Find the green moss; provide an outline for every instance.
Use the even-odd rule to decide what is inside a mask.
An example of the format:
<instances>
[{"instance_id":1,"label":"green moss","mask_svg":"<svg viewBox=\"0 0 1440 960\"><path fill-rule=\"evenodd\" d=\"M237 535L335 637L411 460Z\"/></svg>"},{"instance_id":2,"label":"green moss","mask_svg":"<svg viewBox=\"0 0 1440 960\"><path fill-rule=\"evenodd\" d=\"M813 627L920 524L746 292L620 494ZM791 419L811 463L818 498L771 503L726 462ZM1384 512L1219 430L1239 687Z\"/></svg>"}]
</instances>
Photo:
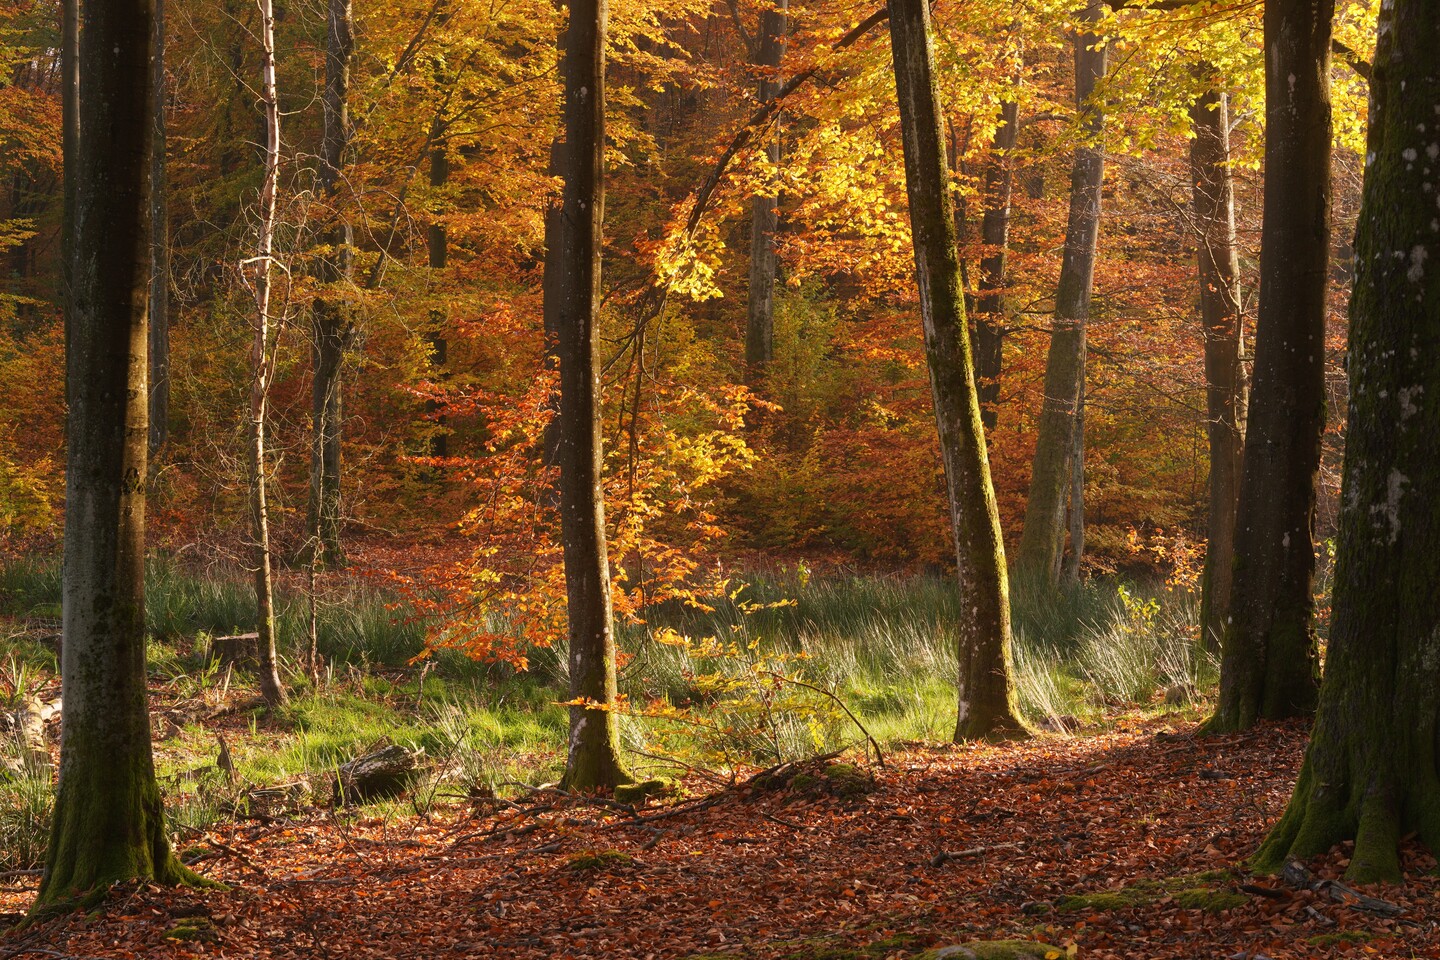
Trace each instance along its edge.
<instances>
[{"instance_id":1,"label":"green moss","mask_svg":"<svg viewBox=\"0 0 1440 960\"><path fill-rule=\"evenodd\" d=\"M654 778L634 783L617 785L613 794L615 800L621 803L634 804L642 802L648 797L668 795L674 791L674 784L667 780L658 778Z\"/></svg>"},{"instance_id":2,"label":"green moss","mask_svg":"<svg viewBox=\"0 0 1440 960\"><path fill-rule=\"evenodd\" d=\"M799 792L814 795L826 795L844 799L854 799L874 792L876 785L872 777L850 763L827 763L822 769L801 771L790 779L789 787Z\"/></svg>"},{"instance_id":3,"label":"green moss","mask_svg":"<svg viewBox=\"0 0 1440 960\"><path fill-rule=\"evenodd\" d=\"M215 942L219 940L219 935L212 923L204 918L187 918L161 934L162 939L174 941L197 942Z\"/></svg>"},{"instance_id":4,"label":"green moss","mask_svg":"<svg viewBox=\"0 0 1440 960\"><path fill-rule=\"evenodd\" d=\"M602 850L600 851L584 851L571 856L566 862L566 868L579 872L599 870L634 865L634 858L624 853L614 850Z\"/></svg>"},{"instance_id":5,"label":"green moss","mask_svg":"<svg viewBox=\"0 0 1440 960\"><path fill-rule=\"evenodd\" d=\"M1060 912L1101 911L1119 910L1140 905L1154 899L1138 891L1128 888L1122 890L1063 896L1055 902L1055 908Z\"/></svg>"},{"instance_id":6,"label":"green moss","mask_svg":"<svg viewBox=\"0 0 1440 960\"><path fill-rule=\"evenodd\" d=\"M1314 946L1326 947L1344 944L1363 944L1375 939L1373 935L1365 931L1351 930L1345 930L1316 935L1307 939L1307 943Z\"/></svg>"},{"instance_id":7,"label":"green moss","mask_svg":"<svg viewBox=\"0 0 1440 960\"><path fill-rule=\"evenodd\" d=\"M1249 899L1243 894L1203 887L1182 890L1175 893L1175 899L1179 906L1185 909L1195 909L1213 913L1217 913L1244 905Z\"/></svg>"},{"instance_id":8,"label":"green moss","mask_svg":"<svg viewBox=\"0 0 1440 960\"><path fill-rule=\"evenodd\" d=\"M1038 960L1062 958L1067 954L1063 948L1035 941L1009 940L973 941L962 944L934 948L919 955L915 960Z\"/></svg>"}]
</instances>

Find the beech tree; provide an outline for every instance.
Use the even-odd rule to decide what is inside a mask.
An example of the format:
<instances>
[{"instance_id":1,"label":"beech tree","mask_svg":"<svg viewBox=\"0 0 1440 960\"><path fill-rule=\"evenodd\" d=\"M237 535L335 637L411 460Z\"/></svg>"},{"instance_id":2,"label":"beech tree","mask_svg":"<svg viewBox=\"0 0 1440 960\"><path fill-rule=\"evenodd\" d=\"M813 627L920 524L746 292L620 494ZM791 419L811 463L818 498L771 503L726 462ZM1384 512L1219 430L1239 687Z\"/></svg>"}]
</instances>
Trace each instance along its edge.
<instances>
[{"instance_id":1,"label":"beech tree","mask_svg":"<svg viewBox=\"0 0 1440 960\"><path fill-rule=\"evenodd\" d=\"M943 461L964 607L971 611L958 622L959 694L955 740L1022 734L1014 706L1008 585L997 505L992 486L966 321L950 173L946 161L927 0L889 0L889 18L916 271L928 367Z\"/></svg>"},{"instance_id":2,"label":"beech tree","mask_svg":"<svg viewBox=\"0 0 1440 960\"><path fill-rule=\"evenodd\" d=\"M1348 367L1351 381L1333 607L1325 675L1313 736L1290 804L1256 856L1261 867L1279 867L1287 857L1317 856L1344 839L1356 842L1346 876L1360 882L1401 879L1398 840L1412 831L1432 850L1440 850L1440 610L1435 591L1440 579L1440 466L1434 457L1440 446L1440 247L1435 228L1434 182L1440 168L1435 119L1440 109L1440 7L1429 0L1394 0L1381 6L1372 82L1367 164L1355 253L1356 270L1350 312Z\"/></svg>"},{"instance_id":3,"label":"beech tree","mask_svg":"<svg viewBox=\"0 0 1440 960\"><path fill-rule=\"evenodd\" d=\"M64 555L62 676L65 699L59 780L47 858L36 907L102 892L113 882L137 878L175 884L196 879L175 857L169 845L153 762L146 691L144 577L147 446L147 304L150 285L150 157L153 135L153 0L68 0L63 4L62 55L64 66L65 243L68 428Z\"/></svg>"},{"instance_id":4,"label":"beech tree","mask_svg":"<svg viewBox=\"0 0 1440 960\"><path fill-rule=\"evenodd\" d=\"M1083 418L1086 336L1098 242L1104 166L1103 144L1099 142L1104 123L1104 108L1093 95L1107 68L1107 48L1096 34L1084 29L1074 37L1075 95L1083 141L1075 147L1072 165L1069 214L1046 367L1044 394L1023 529L1017 556L1017 573L1035 583L1054 584L1059 578L1066 528L1067 499L1072 513L1072 549L1075 575L1083 545L1083 504L1073 487L1083 485ZM1087 6L1080 19L1093 24L1101 18L1101 4Z\"/></svg>"},{"instance_id":5,"label":"beech tree","mask_svg":"<svg viewBox=\"0 0 1440 960\"><path fill-rule=\"evenodd\" d=\"M154 33L152 122L154 127L150 166L151 196L152 261L149 315L149 363L150 367L149 404L149 444L151 455L167 441L170 400L169 257L168 200L166 184L165 54L164 0L155 0Z\"/></svg>"},{"instance_id":6,"label":"beech tree","mask_svg":"<svg viewBox=\"0 0 1440 960\"><path fill-rule=\"evenodd\" d=\"M1242 464L1246 393L1242 363L1244 346L1227 94L1212 87L1194 100L1190 112L1194 135L1190 148L1190 165L1198 245L1199 287L1204 343L1209 459L1209 491L1207 545L1202 578L1201 636L1207 647L1218 650L1229 611L1233 578L1234 532Z\"/></svg>"},{"instance_id":7,"label":"beech tree","mask_svg":"<svg viewBox=\"0 0 1440 960\"><path fill-rule=\"evenodd\" d=\"M751 250L749 280L747 288L747 317L745 351L746 364L752 378L761 367L774 358L774 290L777 272L776 235L778 227L778 196L768 191L751 197ZM759 102L763 105L774 99L783 87L778 73L785 50L787 24L788 0L778 0L760 12L758 37L748 43L752 50L751 62L761 70L757 93ZM780 130L778 122L765 149L769 162L776 165L780 159ZM738 5L732 4L732 10L739 25Z\"/></svg>"},{"instance_id":8,"label":"beech tree","mask_svg":"<svg viewBox=\"0 0 1440 960\"><path fill-rule=\"evenodd\" d=\"M1325 418L1324 366L1325 302L1330 261L1331 125L1330 80L1333 0L1267 0L1264 11L1266 80L1265 179L1259 297L1252 390L1246 429L1243 470L1235 533L1235 575L1229 617L1222 642L1220 700L1207 728L1216 732L1249 728L1258 720L1309 714L1316 706L1318 661L1313 627L1314 521L1317 476Z\"/></svg>"},{"instance_id":9,"label":"beech tree","mask_svg":"<svg viewBox=\"0 0 1440 960\"><path fill-rule=\"evenodd\" d=\"M975 370L983 424L988 431L998 423L998 405L1003 364L1003 346L1007 325L1005 288L1007 283L1008 251L1014 172L1013 152L1017 143L1019 127L1019 89L1023 72L1023 55L1017 38L1015 86L1014 94L1002 103L1001 124L995 135L993 146L994 153L985 170L983 191L985 206L981 222L981 242L986 247L980 263L980 273L975 300Z\"/></svg>"},{"instance_id":10,"label":"beech tree","mask_svg":"<svg viewBox=\"0 0 1440 960\"><path fill-rule=\"evenodd\" d=\"M328 285L325 295L316 299L312 313L312 421L310 486L308 508L310 530L315 540L311 548L329 564L342 565L344 557L340 540L341 505L342 423L341 374L345 350L352 336L353 324L343 285L351 283L353 271L353 230L346 218L337 216L342 171L350 148L351 130L348 107L351 60L354 48L351 0L328 0L324 91L322 96L323 126L319 181L333 221L322 240L326 249L320 260L319 280Z\"/></svg>"},{"instance_id":11,"label":"beech tree","mask_svg":"<svg viewBox=\"0 0 1440 960\"><path fill-rule=\"evenodd\" d=\"M617 701L616 655L604 513L598 321L604 202L604 145L606 0L569 0L567 33L563 53L564 95L564 140L558 147L559 167L564 184L560 204L548 223L544 297L547 329L555 331L560 384L554 435L567 596L570 692L570 732L564 783L570 790L608 789L631 780L620 759L615 715L610 710Z\"/></svg>"}]
</instances>

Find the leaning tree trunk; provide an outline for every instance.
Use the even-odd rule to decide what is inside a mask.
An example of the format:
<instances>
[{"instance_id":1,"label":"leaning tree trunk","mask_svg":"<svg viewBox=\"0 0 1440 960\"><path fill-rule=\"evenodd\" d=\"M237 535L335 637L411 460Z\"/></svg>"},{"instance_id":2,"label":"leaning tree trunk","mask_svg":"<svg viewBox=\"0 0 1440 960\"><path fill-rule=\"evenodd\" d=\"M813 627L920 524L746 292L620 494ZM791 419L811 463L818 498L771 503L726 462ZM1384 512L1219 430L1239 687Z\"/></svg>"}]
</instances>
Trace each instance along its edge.
<instances>
[{"instance_id":1,"label":"leaning tree trunk","mask_svg":"<svg viewBox=\"0 0 1440 960\"><path fill-rule=\"evenodd\" d=\"M612 787L631 780L620 760L616 720L611 708L617 703L616 663L603 500L601 414L597 321L599 312L604 190L605 41L608 0L570 0L568 33L564 48L565 132L561 168L564 184L552 245L547 249L545 300L556 331L560 381L558 415L555 430L570 647L570 735L564 782L573 791Z\"/></svg>"},{"instance_id":2,"label":"leaning tree trunk","mask_svg":"<svg viewBox=\"0 0 1440 960\"><path fill-rule=\"evenodd\" d=\"M81 11L68 0L62 6L65 190L67 374L67 478L64 552L62 678L65 702L59 780L45 870L36 901L38 907L83 895L102 895L111 883L135 878L171 883L195 880L170 850L152 758L146 687L144 614L145 482L147 459L147 303L150 280L150 205L148 169L152 139L152 0L88 0Z\"/></svg>"},{"instance_id":3,"label":"leaning tree trunk","mask_svg":"<svg viewBox=\"0 0 1440 960\"><path fill-rule=\"evenodd\" d=\"M168 200L166 182L166 134L164 70L164 0L155 0L153 74L153 139L150 163L151 191L152 266L149 314L149 450L153 454L167 442L170 399L169 258Z\"/></svg>"},{"instance_id":4,"label":"leaning tree trunk","mask_svg":"<svg viewBox=\"0 0 1440 960\"><path fill-rule=\"evenodd\" d=\"M1261 270L1252 393L1247 423L1236 530L1231 612L1222 641L1220 701L1207 729L1217 732L1249 728L1258 720L1309 714L1317 697L1317 653L1312 621L1314 561L1312 533L1325 410L1324 374L1326 294L1329 263L1331 118L1329 81L1333 0L1268 0L1264 13L1266 64L1265 196L1261 246Z\"/></svg>"},{"instance_id":5,"label":"leaning tree trunk","mask_svg":"<svg viewBox=\"0 0 1440 960\"><path fill-rule=\"evenodd\" d=\"M1233 577L1234 532L1243 454L1245 391L1243 368L1243 325L1229 133L1228 96L1211 88L1193 101L1190 112L1194 134L1190 149L1191 176L1198 241L1198 262L1207 395L1207 430L1209 449L1208 541L1202 578L1201 629L1205 647L1218 651L1229 612Z\"/></svg>"},{"instance_id":6,"label":"leaning tree trunk","mask_svg":"<svg viewBox=\"0 0 1440 960\"><path fill-rule=\"evenodd\" d=\"M776 233L778 229L778 195L768 190L751 198L751 254L748 291L745 356L748 375L753 380L763 367L774 358L774 290L777 272ZM779 72L786 44L788 0L779 0L761 11L759 39L754 64L763 71L758 86L758 99L762 105L773 99L782 87ZM772 166L780 161L780 138L778 125L765 151Z\"/></svg>"},{"instance_id":7,"label":"leaning tree trunk","mask_svg":"<svg viewBox=\"0 0 1440 960\"><path fill-rule=\"evenodd\" d=\"M970 612L959 620L959 698L955 740L1011 735L1024 732L1014 707L1008 587L997 506L991 481L965 316L950 176L945 158L927 0L889 0L890 26L917 278L929 372L946 478L964 608Z\"/></svg>"},{"instance_id":8,"label":"leaning tree trunk","mask_svg":"<svg viewBox=\"0 0 1440 960\"><path fill-rule=\"evenodd\" d=\"M277 652L267 495L266 450L266 429L269 385L274 366L270 346L270 304L280 152L280 120L275 75L273 0L260 0L262 59L262 97L266 135L265 164L261 190L258 254L249 262L256 310L252 325L249 457L248 466L253 545L254 583L257 603L259 682L263 699L272 706L284 703L287 695L278 675Z\"/></svg>"},{"instance_id":9,"label":"leaning tree trunk","mask_svg":"<svg viewBox=\"0 0 1440 960\"><path fill-rule=\"evenodd\" d=\"M310 548L331 565L343 565L344 559L340 537L341 515L342 421L341 380L344 352L351 336L352 320L343 290L351 282L353 270L353 231L347 220L341 216L327 232L326 243L330 251L321 258L319 279L329 287L325 295L315 300L312 316L312 441L308 514L314 541ZM351 136L348 108L350 64L354 49L351 0L328 0L326 57L320 185L334 219L337 215L342 172Z\"/></svg>"},{"instance_id":10,"label":"leaning tree trunk","mask_svg":"<svg viewBox=\"0 0 1440 960\"><path fill-rule=\"evenodd\" d=\"M1092 95L1106 71L1107 51L1100 38L1087 30L1074 37L1076 100L1081 119L1080 128L1085 140L1074 150L1068 223L1047 361L1043 401L1023 529L1016 564L1018 574L1031 583L1052 584L1058 581L1065 534L1066 505L1071 495L1083 391L1087 321L1089 316L1098 243L1104 163L1103 144L1104 106ZM1099 4L1088 7L1080 19L1092 24L1098 21L1103 11Z\"/></svg>"},{"instance_id":11,"label":"leaning tree trunk","mask_svg":"<svg viewBox=\"0 0 1440 960\"><path fill-rule=\"evenodd\" d=\"M1325 675L1314 732L1291 803L1255 858L1262 867L1279 867L1288 856L1317 856L1344 839L1356 841L1346 876L1360 882L1402 879L1397 849L1401 837L1414 831L1432 851L1440 850L1440 607L1435 589L1440 580L1440 459L1440 239L1436 233L1433 182L1440 165L1434 125L1440 106L1440 8L1430 0L1395 0L1382 6L1372 83L1367 168L1357 240L1349 335L1350 396L1332 621Z\"/></svg>"},{"instance_id":12,"label":"leaning tree trunk","mask_svg":"<svg viewBox=\"0 0 1440 960\"><path fill-rule=\"evenodd\" d=\"M985 207L981 225L981 242L986 248L980 264L980 275L976 297L975 336L975 369L983 425L989 431L997 425L1003 360L1003 347L1007 326L1005 289L1007 284L1008 248L1014 173L1013 152L1017 141L1019 125L1019 103L1013 98L1003 102L1001 114L1002 123L995 135L992 157L986 169L984 184ZM1018 50L1014 90L1018 94L1023 67Z\"/></svg>"}]
</instances>

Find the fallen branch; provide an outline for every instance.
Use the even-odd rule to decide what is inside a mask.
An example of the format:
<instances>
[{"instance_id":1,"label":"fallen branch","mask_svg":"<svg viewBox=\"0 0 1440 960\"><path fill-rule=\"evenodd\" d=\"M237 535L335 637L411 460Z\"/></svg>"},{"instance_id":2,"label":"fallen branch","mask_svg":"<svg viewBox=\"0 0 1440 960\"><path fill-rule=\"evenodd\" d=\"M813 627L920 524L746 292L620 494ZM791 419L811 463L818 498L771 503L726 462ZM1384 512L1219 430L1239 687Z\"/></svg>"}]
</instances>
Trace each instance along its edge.
<instances>
[{"instance_id":1,"label":"fallen branch","mask_svg":"<svg viewBox=\"0 0 1440 960\"><path fill-rule=\"evenodd\" d=\"M1398 917L1404 913L1404 908L1392 902L1366 895L1339 881L1322 879L1317 880L1309 869L1299 862L1292 860L1286 864L1281 876L1289 885L1325 894L1338 903L1366 912L1388 917Z\"/></svg>"},{"instance_id":2,"label":"fallen branch","mask_svg":"<svg viewBox=\"0 0 1440 960\"><path fill-rule=\"evenodd\" d=\"M970 858L1004 850L1012 850L1021 848L1024 844L1017 842L1012 842L993 845L977 847L955 852L942 851L936 854L930 861L930 866L939 867L950 861Z\"/></svg>"}]
</instances>

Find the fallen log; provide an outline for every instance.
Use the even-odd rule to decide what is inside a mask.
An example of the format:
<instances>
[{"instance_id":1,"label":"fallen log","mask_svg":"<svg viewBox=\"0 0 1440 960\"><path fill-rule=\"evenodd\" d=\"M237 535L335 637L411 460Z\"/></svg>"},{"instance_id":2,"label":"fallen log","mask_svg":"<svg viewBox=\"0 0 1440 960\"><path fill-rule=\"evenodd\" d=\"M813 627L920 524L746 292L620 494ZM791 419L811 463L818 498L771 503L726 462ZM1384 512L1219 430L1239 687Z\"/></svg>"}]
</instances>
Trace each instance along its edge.
<instances>
[{"instance_id":1,"label":"fallen log","mask_svg":"<svg viewBox=\"0 0 1440 960\"><path fill-rule=\"evenodd\" d=\"M403 746L391 744L381 747L340 765L337 770L334 795L337 803L361 803L401 796L413 785L420 772L420 761L424 754L423 750L411 750Z\"/></svg>"}]
</instances>

